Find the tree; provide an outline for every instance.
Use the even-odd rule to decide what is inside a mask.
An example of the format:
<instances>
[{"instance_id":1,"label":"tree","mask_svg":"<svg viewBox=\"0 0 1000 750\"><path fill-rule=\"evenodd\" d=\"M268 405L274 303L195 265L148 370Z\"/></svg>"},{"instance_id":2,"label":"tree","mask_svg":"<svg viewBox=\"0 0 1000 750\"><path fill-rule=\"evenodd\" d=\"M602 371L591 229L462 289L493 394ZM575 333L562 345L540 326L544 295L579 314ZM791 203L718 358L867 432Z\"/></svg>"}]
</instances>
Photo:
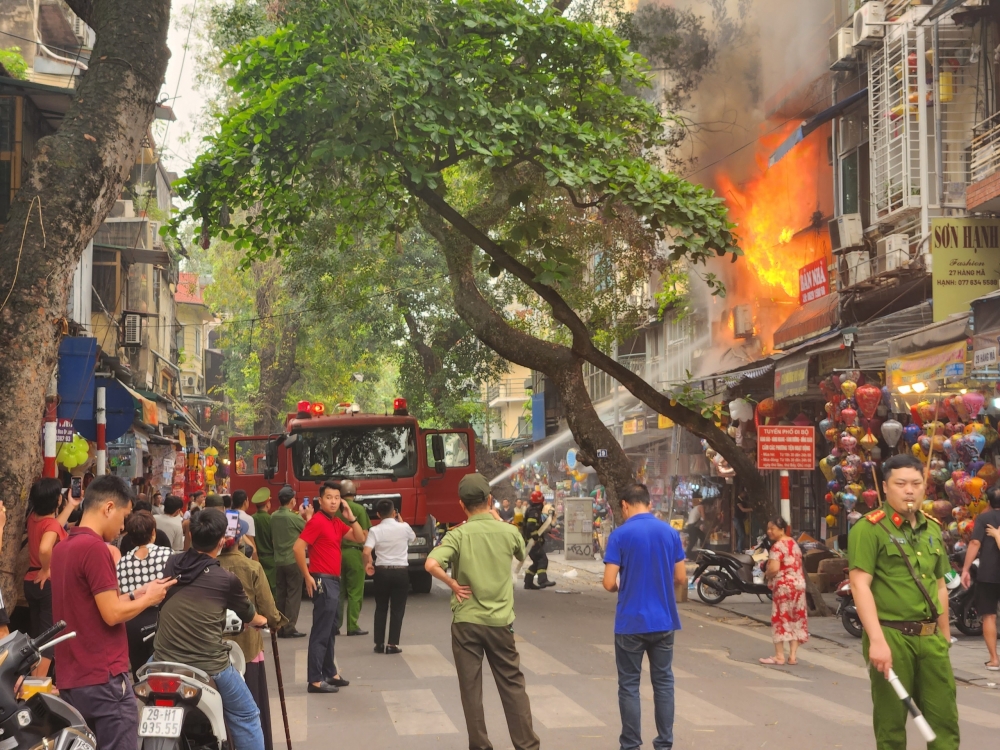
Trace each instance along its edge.
<instances>
[{"instance_id":1,"label":"tree","mask_svg":"<svg viewBox=\"0 0 1000 750\"><path fill-rule=\"evenodd\" d=\"M252 40L229 56L241 105L221 121L221 130L178 188L191 203L186 213L254 258L293 248L316 212L330 205L353 217L354 226L386 229L417 221L444 247L458 313L483 341L506 358L549 374L559 388L583 462L593 465L609 490L621 489L632 477L630 462L594 410L583 383L582 364L587 361L613 376L639 399L711 443L745 479L752 496L761 497L763 487L754 465L700 405L661 393L605 353L595 341L595 331L607 322L580 315L570 303L577 283L589 279L593 311L595 250L613 255L612 275L629 266L631 254L656 248L666 262L683 259L697 266L716 256L740 256L721 198L660 168L656 153L670 144L657 108L626 92L647 85L646 62L609 30L563 18L559 8L530 9L513 0L373 3L355 0L344 4L322 3L269 37ZM557 328L540 337L514 324L491 306L476 284L474 252L483 251L491 274L521 283L547 310ZM569 240L586 223L606 226L607 236L601 247L572 245ZM218 221L223 210L260 207L246 222L225 227ZM713 275L703 276L716 293L724 291ZM342 248L350 248L353 238L345 233ZM641 243L620 241L639 234Z\"/></svg>"},{"instance_id":2,"label":"tree","mask_svg":"<svg viewBox=\"0 0 1000 750\"><path fill-rule=\"evenodd\" d=\"M71 9L97 32L89 70L81 79L58 132L38 141L28 173L16 196L0 236L0 368L0 427L7 440L0 459L0 498L9 512L1 553L3 598L12 605L18 598L11 570L20 547L27 494L41 467L40 432L47 388L54 373L72 275L84 248L113 207L130 172L152 118L169 55L166 45L170 0L66 0Z\"/></svg>"}]
</instances>

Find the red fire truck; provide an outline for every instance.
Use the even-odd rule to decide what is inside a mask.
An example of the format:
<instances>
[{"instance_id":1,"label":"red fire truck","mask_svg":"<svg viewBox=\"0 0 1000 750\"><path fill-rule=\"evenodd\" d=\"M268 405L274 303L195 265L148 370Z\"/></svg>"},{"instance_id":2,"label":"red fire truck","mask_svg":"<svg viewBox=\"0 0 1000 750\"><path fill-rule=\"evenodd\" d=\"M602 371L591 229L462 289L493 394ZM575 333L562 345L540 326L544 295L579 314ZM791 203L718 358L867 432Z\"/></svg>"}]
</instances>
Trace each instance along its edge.
<instances>
[{"instance_id":1,"label":"red fire truck","mask_svg":"<svg viewBox=\"0 0 1000 750\"><path fill-rule=\"evenodd\" d=\"M286 483L295 489L299 502L315 500L321 484L328 479L352 479L357 487L357 501L365 507L373 521L378 520L374 509L379 500L392 499L401 519L409 523L417 534L409 549L410 579L415 592L429 593L432 579L424 570L425 560L433 545L437 523L455 524L466 520L457 493L460 478L475 471L474 434L471 429L437 430L421 428L415 418L408 415L405 399L395 399L392 415L363 414L352 404L341 404L328 416L322 403L299 402L296 414L288 416L283 434L231 437L230 442L230 489L244 489L251 497L261 486L271 490L270 512L278 507L277 493Z\"/></svg>"}]
</instances>

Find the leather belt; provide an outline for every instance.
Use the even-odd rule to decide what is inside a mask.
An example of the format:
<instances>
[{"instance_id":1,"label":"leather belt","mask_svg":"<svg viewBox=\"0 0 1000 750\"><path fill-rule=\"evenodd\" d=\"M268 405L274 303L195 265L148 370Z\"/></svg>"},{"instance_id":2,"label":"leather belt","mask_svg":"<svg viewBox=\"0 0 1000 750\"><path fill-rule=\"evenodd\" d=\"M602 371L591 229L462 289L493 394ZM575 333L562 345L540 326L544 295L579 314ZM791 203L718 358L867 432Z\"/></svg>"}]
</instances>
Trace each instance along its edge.
<instances>
[{"instance_id":1,"label":"leather belt","mask_svg":"<svg viewBox=\"0 0 1000 750\"><path fill-rule=\"evenodd\" d=\"M928 636L935 635L938 631L938 624L934 621L893 621L879 620L880 624L884 627L888 627L910 636Z\"/></svg>"},{"instance_id":2,"label":"leather belt","mask_svg":"<svg viewBox=\"0 0 1000 750\"><path fill-rule=\"evenodd\" d=\"M376 570L408 570L410 566L406 565L398 566L388 565L375 565Z\"/></svg>"}]
</instances>

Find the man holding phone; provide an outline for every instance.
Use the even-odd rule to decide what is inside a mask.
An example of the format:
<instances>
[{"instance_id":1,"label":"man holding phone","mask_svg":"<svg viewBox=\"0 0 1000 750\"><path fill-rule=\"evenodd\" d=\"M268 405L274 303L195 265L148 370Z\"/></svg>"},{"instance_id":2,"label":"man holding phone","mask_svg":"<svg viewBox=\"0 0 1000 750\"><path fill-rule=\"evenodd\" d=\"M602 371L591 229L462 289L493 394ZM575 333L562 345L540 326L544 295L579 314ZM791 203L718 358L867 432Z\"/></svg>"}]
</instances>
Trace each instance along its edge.
<instances>
[{"instance_id":1,"label":"man holding phone","mask_svg":"<svg viewBox=\"0 0 1000 750\"><path fill-rule=\"evenodd\" d=\"M278 493L280 507L271 518L271 541L273 549L276 581L275 601L280 612L290 621L277 635L282 638L292 638L305 637L305 633L300 632L296 628L300 608L303 578L295 559L293 547L304 527L306 522L303 516L295 512L295 490L286 484Z\"/></svg>"},{"instance_id":2,"label":"man holding phone","mask_svg":"<svg viewBox=\"0 0 1000 750\"><path fill-rule=\"evenodd\" d=\"M363 545L368 537L349 507L342 503L339 483L328 480L322 484L317 502L317 511L309 520L293 546L294 557L305 582L306 592L313 600L313 624L309 635L307 692L334 693L350 683L339 676L334 665L335 629L340 600L341 544L344 539ZM310 558L307 566L306 555L308 549Z\"/></svg>"}]
</instances>

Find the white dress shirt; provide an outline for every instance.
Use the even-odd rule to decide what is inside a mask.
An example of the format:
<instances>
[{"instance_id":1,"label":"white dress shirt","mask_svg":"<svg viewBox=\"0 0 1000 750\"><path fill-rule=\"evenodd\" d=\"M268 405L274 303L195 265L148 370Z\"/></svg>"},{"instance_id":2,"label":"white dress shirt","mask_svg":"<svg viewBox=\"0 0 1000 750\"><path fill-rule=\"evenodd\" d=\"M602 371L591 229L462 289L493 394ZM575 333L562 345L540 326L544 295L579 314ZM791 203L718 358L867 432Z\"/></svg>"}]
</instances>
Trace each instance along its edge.
<instances>
[{"instance_id":1,"label":"white dress shirt","mask_svg":"<svg viewBox=\"0 0 1000 750\"><path fill-rule=\"evenodd\" d=\"M376 567L384 567L388 566L399 567L408 565L408 552L409 542L415 539L415 534L411 527L405 522L400 522L394 518L381 519L379 524L370 529L364 546L371 549L377 558L374 562Z\"/></svg>"}]
</instances>

